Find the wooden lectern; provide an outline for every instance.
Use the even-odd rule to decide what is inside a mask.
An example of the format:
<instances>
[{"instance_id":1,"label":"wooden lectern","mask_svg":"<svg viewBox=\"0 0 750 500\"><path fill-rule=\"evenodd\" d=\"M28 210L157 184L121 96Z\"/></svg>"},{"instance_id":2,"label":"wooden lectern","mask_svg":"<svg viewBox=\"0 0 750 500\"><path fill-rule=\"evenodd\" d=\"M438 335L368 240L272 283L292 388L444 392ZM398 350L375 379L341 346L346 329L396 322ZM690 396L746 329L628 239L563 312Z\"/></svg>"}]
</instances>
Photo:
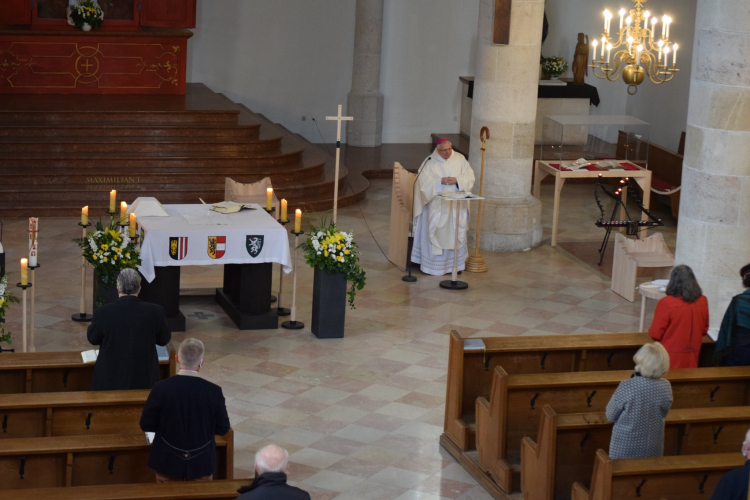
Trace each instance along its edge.
<instances>
[{"instance_id":1,"label":"wooden lectern","mask_svg":"<svg viewBox=\"0 0 750 500\"><path fill-rule=\"evenodd\" d=\"M391 209L389 246L388 255L389 260L404 269L407 263L409 227L412 217L412 212L414 185L417 175L410 172L402 167L400 163L395 162L394 167Z\"/></svg>"}]
</instances>

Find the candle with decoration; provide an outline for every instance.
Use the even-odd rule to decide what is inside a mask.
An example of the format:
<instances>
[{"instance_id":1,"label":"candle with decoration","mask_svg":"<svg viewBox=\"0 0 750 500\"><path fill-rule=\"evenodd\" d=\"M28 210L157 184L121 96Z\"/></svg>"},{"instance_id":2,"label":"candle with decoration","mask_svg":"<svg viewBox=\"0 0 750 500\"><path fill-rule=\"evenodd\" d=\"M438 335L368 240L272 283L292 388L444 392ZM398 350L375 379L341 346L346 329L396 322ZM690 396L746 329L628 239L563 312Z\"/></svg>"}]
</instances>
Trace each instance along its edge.
<instances>
[{"instance_id":1,"label":"candle with decoration","mask_svg":"<svg viewBox=\"0 0 750 500\"><path fill-rule=\"evenodd\" d=\"M37 267L38 245L38 218L32 217L29 220L29 265L33 267Z\"/></svg>"}]
</instances>

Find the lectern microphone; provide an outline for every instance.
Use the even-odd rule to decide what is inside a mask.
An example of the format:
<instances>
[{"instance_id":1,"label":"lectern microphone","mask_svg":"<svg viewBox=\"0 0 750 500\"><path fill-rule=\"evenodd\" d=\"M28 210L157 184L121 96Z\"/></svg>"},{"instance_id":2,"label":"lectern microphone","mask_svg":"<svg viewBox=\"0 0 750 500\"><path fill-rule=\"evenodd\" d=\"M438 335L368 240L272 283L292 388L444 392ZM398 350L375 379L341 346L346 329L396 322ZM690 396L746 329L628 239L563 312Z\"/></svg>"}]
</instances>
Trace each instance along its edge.
<instances>
[{"instance_id":1,"label":"lectern microphone","mask_svg":"<svg viewBox=\"0 0 750 500\"><path fill-rule=\"evenodd\" d=\"M414 192L414 188L413 188L410 226L407 249L408 254L407 259L408 275L402 277L402 281L407 282L416 282L417 278L411 274L412 268L411 255L413 247L414 235L414 205L415 199ZM431 160L431 156L428 156L419 168L418 173L415 179L414 185L416 188L418 179L422 172L423 168L427 161Z\"/></svg>"}]
</instances>

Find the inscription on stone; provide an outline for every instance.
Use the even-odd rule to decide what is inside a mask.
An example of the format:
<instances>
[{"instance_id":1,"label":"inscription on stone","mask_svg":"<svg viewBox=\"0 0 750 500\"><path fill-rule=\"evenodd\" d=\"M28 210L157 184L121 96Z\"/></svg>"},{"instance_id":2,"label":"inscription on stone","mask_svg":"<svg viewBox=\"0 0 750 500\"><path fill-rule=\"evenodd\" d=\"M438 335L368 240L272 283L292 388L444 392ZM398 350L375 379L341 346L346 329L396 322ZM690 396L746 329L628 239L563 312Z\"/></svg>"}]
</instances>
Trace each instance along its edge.
<instances>
[{"instance_id":1,"label":"inscription on stone","mask_svg":"<svg viewBox=\"0 0 750 500\"><path fill-rule=\"evenodd\" d=\"M139 182L140 177L110 176L102 176L100 177L87 177L85 183L88 190L100 190L104 189L108 190L117 189L115 190L136 189L140 187Z\"/></svg>"}]
</instances>

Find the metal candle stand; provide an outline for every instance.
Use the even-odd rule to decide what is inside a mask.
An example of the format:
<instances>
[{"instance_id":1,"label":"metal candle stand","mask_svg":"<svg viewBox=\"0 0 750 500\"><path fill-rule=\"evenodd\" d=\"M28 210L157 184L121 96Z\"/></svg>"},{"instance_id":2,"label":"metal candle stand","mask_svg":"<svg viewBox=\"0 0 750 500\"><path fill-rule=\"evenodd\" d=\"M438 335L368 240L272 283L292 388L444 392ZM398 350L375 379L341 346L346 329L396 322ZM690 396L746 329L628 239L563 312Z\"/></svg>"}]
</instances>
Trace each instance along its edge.
<instances>
[{"instance_id":1,"label":"metal candle stand","mask_svg":"<svg viewBox=\"0 0 750 500\"><path fill-rule=\"evenodd\" d=\"M35 352L35 290L33 287L31 290L31 305L30 322L29 349L31 352ZM29 275L29 280L30 284L35 282L34 275L34 271L40 267L39 263L35 266L28 265Z\"/></svg>"},{"instance_id":2,"label":"metal candle stand","mask_svg":"<svg viewBox=\"0 0 750 500\"><path fill-rule=\"evenodd\" d=\"M86 312L86 283L87 265L85 257L82 254L81 261L82 262L81 269L81 293L79 310L80 312L72 315L71 320L78 322L88 322L93 319L93 315ZM86 229L92 225L91 223L84 224L79 222L78 224L82 229L82 238L86 239L87 233Z\"/></svg>"},{"instance_id":3,"label":"metal candle stand","mask_svg":"<svg viewBox=\"0 0 750 500\"><path fill-rule=\"evenodd\" d=\"M286 321L281 324L282 328L298 330L304 328L304 323L300 322L296 320L296 295L297 273L297 264L298 242L300 235L304 234L304 231L297 232L291 231L295 236L295 240L293 270L293 291L290 321Z\"/></svg>"},{"instance_id":4,"label":"metal candle stand","mask_svg":"<svg viewBox=\"0 0 750 500\"><path fill-rule=\"evenodd\" d=\"M283 271L283 265L279 264L279 288L277 306L276 311L278 316L289 316L292 311L288 308L282 307L283 281L284 272ZM278 221L283 227L290 222L289 220L283 221L279 218Z\"/></svg>"},{"instance_id":5,"label":"metal candle stand","mask_svg":"<svg viewBox=\"0 0 750 500\"><path fill-rule=\"evenodd\" d=\"M275 208L267 209L269 208L263 207L263 210L269 215L275 211ZM277 297L276 296L272 294L271 297L271 301L272 303L277 301Z\"/></svg>"},{"instance_id":6,"label":"metal candle stand","mask_svg":"<svg viewBox=\"0 0 750 500\"><path fill-rule=\"evenodd\" d=\"M32 288L32 283L25 284L17 283L17 287L22 288L22 306L23 310L22 331L22 352L27 352L27 288ZM33 315L33 309L32 312Z\"/></svg>"},{"instance_id":7,"label":"metal candle stand","mask_svg":"<svg viewBox=\"0 0 750 500\"><path fill-rule=\"evenodd\" d=\"M481 219L482 201L480 200L478 204L474 254L469 256L465 262L465 270L474 273L480 273L487 272L488 269L483 258L479 253L479 247ZM481 128L480 132L481 148L481 165L479 189L479 196L482 197L483 193L483 179L485 158L486 140L490 138L490 134L489 130L486 126Z\"/></svg>"}]
</instances>

